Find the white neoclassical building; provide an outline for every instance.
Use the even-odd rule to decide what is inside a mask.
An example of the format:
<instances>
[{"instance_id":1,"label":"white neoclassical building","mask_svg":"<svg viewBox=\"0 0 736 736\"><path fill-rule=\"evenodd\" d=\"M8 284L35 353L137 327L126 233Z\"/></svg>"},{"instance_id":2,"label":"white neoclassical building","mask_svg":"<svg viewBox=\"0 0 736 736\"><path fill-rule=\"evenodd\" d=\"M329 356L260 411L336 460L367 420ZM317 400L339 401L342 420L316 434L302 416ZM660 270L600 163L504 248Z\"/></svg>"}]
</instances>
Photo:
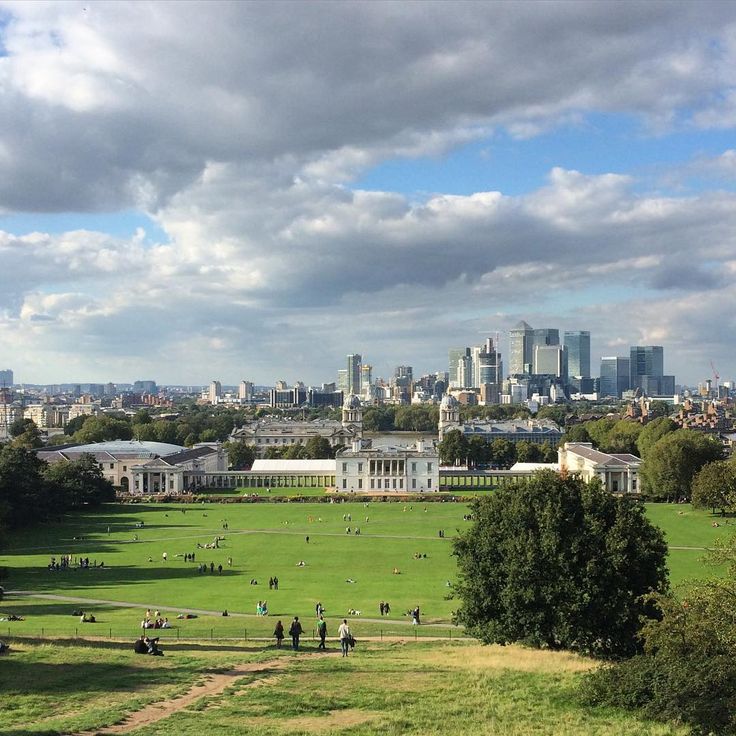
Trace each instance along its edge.
<instances>
[{"instance_id":1,"label":"white neoclassical building","mask_svg":"<svg viewBox=\"0 0 736 736\"><path fill-rule=\"evenodd\" d=\"M599 477L604 488L613 493L639 493L639 483L638 474L642 459L630 454L609 454L594 449L591 443L566 443L558 449L558 462L560 473L576 474L588 481Z\"/></svg>"},{"instance_id":2,"label":"white neoclassical building","mask_svg":"<svg viewBox=\"0 0 736 736\"><path fill-rule=\"evenodd\" d=\"M419 440L414 447L382 447L378 448L366 447L359 441L355 441L350 448L338 452L335 461L336 490L340 492L433 492L439 490L439 456L435 448Z\"/></svg>"}]
</instances>

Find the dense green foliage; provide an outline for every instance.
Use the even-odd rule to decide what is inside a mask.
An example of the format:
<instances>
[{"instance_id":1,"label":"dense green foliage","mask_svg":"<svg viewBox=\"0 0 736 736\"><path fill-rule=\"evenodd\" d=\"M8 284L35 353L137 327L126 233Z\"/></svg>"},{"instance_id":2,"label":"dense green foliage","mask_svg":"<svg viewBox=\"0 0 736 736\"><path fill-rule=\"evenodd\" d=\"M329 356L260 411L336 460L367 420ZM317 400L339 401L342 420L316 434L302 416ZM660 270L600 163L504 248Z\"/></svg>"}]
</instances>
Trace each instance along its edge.
<instances>
[{"instance_id":1,"label":"dense green foliage","mask_svg":"<svg viewBox=\"0 0 736 736\"><path fill-rule=\"evenodd\" d=\"M630 499L613 497L596 482L586 483L576 477L564 478L550 471L542 471L527 481L520 481L473 502L473 526L454 542L459 568L459 583L456 590L460 603L456 619L486 643L522 642L539 647L574 650L602 656L624 656L636 652L640 618L649 611L639 598L645 593L667 589L666 546L662 533L645 518L643 506Z\"/></svg>"},{"instance_id":2,"label":"dense green foliage","mask_svg":"<svg viewBox=\"0 0 736 736\"><path fill-rule=\"evenodd\" d=\"M56 518L64 511L86 505L95 505L114 498L114 487L103 476L99 465L92 456L86 455L75 461L63 461L51 466L38 458L35 452L26 448L11 446L0 448L0 523L11 529L23 527L51 518Z\"/></svg>"},{"instance_id":3,"label":"dense green foliage","mask_svg":"<svg viewBox=\"0 0 736 736\"><path fill-rule=\"evenodd\" d=\"M640 469L642 491L648 499L655 500L678 501L690 498L692 482L696 474L704 465L722 459L723 447L716 438L691 430L681 429L666 434L649 449Z\"/></svg>"},{"instance_id":4,"label":"dense green foliage","mask_svg":"<svg viewBox=\"0 0 736 736\"><path fill-rule=\"evenodd\" d=\"M613 667L600 670L589 678L585 692L585 702L598 705L610 705L639 710L645 717L689 724L698 734L736 734L736 611L733 602L736 597L736 537L719 545L713 557L715 561L729 563L729 573L725 579L693 584L682 597L659 596L656 600L660 610L660 619L650 621L643 630L644 652Z\"/></svg>"},{"instance_id":5,"label":"dense green foliage","mask_svg":"<svg viewBox=\"0 0 736 736\"><path fill-rule=\"evenodd\" d=\"M441 465L467 465L472 468L484 464L489 464L498 468L509 468L516 462L540 462L551 463L557 461L557 448L549 444L538 444L523 440L515 443L507 439L497 438L490 442L479 436L472 436L469 440L461 430L452 430L446 433L442 441L437 444Z\"/></svg>"},{"instance_id":6,"label":"dense green foliage","mask_svg":"<svg viewBox=\"0 0 736 736\"><path fill-rule=\"evenodd\" d=\"M706 464L697 472L692 482L692 503L695 508L709 508L713 510L719 509L722 515L736 507L736 466L733 462L717 461Z\"/></svg>"}]
</instances>

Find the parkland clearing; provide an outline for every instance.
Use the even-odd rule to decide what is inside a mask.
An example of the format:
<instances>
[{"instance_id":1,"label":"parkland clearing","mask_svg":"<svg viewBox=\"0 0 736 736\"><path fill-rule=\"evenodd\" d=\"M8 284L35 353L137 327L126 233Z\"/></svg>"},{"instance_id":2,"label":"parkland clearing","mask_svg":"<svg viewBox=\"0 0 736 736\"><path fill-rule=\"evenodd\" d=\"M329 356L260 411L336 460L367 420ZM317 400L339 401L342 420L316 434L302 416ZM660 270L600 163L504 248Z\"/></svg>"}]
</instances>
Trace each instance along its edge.
<instances>
[{"instance_id":1,"label":"parkland clearing","mask_svg":"<svg viewBox=\"0 0 736 736\"><path fill-rule=\"evenodd\" d=\"M451 540L469 524L470 505L448 496L441 501L381 501L248 503L147 504L112 504L66 514L62 520L10 534L0 558L6 593L0 605L0 620L0 638L11 645L11 655L0 659L0 732L7 735L120 733L151 734L313 733L686 734L689 728L647 721L619 709L581 705L577 695L583 675L600 664L572 653L480 645L451 623L456 565ZM683 504L647 504L647 515L666 535L671 582L676 585L721 572L702 562L705 551L731 532L731 521ZM131 648L147 609L169 619L172 628L145 632L160 637L165 657L138 657ZM286 626L298 615L305 629L300 652L275 649L272 635L277 619ZM347 618L358 643L350 658L340 659L336 632L341 619ZM328 628L328 652L317 652L314 628L316 603L324 605ZM419 605L422 624L414 626L408 612ZM255 615L257 603L267 601L268 616ZM72 565L61 570L50 565L71 556ZM378 611L381 601L391 603L388 617ZM95 623L81 623L79 612L95 617ZM279 580L278 590L268 587L274 576ZM89 559L89 567L79 567L79 559Z\"/></svg>"}]
</instances>

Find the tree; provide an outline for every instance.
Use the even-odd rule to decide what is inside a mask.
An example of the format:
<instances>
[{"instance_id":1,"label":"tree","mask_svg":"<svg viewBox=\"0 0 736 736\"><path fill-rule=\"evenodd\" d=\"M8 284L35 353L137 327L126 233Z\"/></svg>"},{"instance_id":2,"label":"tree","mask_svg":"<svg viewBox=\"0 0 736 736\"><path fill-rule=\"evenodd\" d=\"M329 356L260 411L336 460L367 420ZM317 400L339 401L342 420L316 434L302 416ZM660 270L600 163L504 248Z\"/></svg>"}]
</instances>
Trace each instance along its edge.
<instances>
[{"instance_id":1,"label":"tree","mask_svg":"<svg viewBox=\"0 0 736 736\"><path fill-rule=\"evenodd\" d=\"M100 416L92 416L88 417L82 426L74 433L73 437L74 441L83 444L107 441L119 439L124 440L132 439L133 435L131 425L127 420L105 415Z\"/></svg>"},{"instance_id":2,"label":"tree","mask_svg":"<svg viewBox=\"0 0 736 736\"><path fill-rule=\"evenodd\" d=\"M681 429L665 435L649 450L641 465L640 473L642 484L642 491L649 499L658 500L677 501L690 498L692 479L705 464L722 459L723 449L719 441L710 436L689 429Z\"/></svg>"},{"instance_id":3,"label":"tree","mask_svg":"<svg viewBox=\"0 0 736 736\"><path fill-rule=\"evenodd\" d=\"M9 433L11 437L16 438L28 431L30 429L38 429L34 421L33 420L20 417L10 424Z\"/></svg>"},{"instance_id":4,"label":"tree","mask_svg":"<svg viewBox=\"0 0 736 736\"><path fill-rule=\"evenodd\" d=\"M115 497L115 492L112 483L104 477L101 467L92 454L84 453L77 460L69 461L62 461L49 465L44 472L46 480L50 483L54 497L59 507L64 508L79 508L85 505L98 505L105 501L112 501Z\"/></svg>"},{"instance_id":5,"label":"tree","mask_svg":"<svg viewBox=\"0 0 736 736\"><path fill-rule=\"evenodd\" d=\"M588 443L592 442L591 438L584 424L576 424L567 428L561 440L560 444L564 446L564 443L568 442L573 443Z\"/></svg>"},{"instance_id":6,"label":"tree","mask_svg":"<svg viewBox=\"0 0 736 736\"><path fill-rule=\"evenodd\" d=\"M304 445L299 442L290 445L283 451L281 456L285 459L304 459L308 458L308 452Z\"/></svg>"},{"instance_id":7,"label":"tree","mask_svg":"<svg viewBox=\"0 0 736 736\"><path fill-rule=\"evenodd\" d=\"M240 470L249 469L252 465L256 457L256 453L255 446L249 445L244 441L231 441L224 444L224 448L227 453L230 466L232 470Z\"/></svg>"},{"instance_id":8,"label":"tree","mask_svg":"<svg viewBox=\"0 0 736 736\"><path fill-rule=\"evenodd\" d=\"M491 462L501 468L507 469L511 467L516 460L516 445L510 440L502 438L496 438L490 443L491 453Z\"/></svg>"},{"instance_id":9,"label":"tree","mask_svg":"<svg viewBox=\"0 0 736 736\"><path fill-rule=\"evenodd\" d=\"M11 444L15 447L21 447L29 449L33 449L42 447L43 443L40 430L38 428L32 420L26 420L25 430L21 433L15 436Z\"/></svg>"},{"instance_id":10,"label":"tree","mask_svg":"<svg viewBox=\"0 0 736 736\"><path fill-rule=\"evenodd\" d=\"M691 584L682 596L664 595L656 596L654 600L658 608L658 616L647 623L642 632L644 643L643 652L612 667L600 668L587 677L582 695L587 704L637 709L643 717L689 725L696 734L736 734L736 618L733 613L736 592L736 536L727 541L719 540L710 561L728 565L726 577Z\"/></svg>"},{"instance_id":11,"label":"tree","mask_svg":"<svg viewBox=\"0 0 736 736\"><path fill-rule=\"evenodd\" d=\"M313 459L325 459L334 458L336 449L331 446L329 441L324 437L316 435L309 438L305 446L307 457Z\"/></svg>"},{"instance_id":12,"label":"tree","mask_svg":"<svg viewBox=\"0 0 736 736\"><path fill-rule=\"evenodd\" d=\"M21 447L4 446L0 451L0 516L4 517L9 528L21 527L45 519L54 507L53 500L48 492L48 487L43 474L46 463L39 459L36 453L29 449Z\"/></svg>"},{"instance_id":13,"label":"tree","mask_svg":"<svg viewBox=\"0 0 736 736\"><path fill-rule=\"evenodd\" d=\"M540 408L536 416L537 419L548 419L553 421L560 426L564 428L569 409L566 405L554 404L548 404L541 407Z\"/></svg>"},{"instance_id":14,"label":"tree","mask_svg":"<svg viewBox=\"0 0 736 736\"><path fill-rule=\"evenodd\" d=\"M649 611L639 597L651 591L664 592L667 588L666 556L667 548L662 532L648 521L641 504L629 498L615 497L604 490L598 481L587 483L575 476L563 477L552 471L540 471L527 480L519 481L473 502L473 525L456 539L454 553L458 557L459 579L455 589L461 604L454 617L473 635L488 643L522 642L539 647L569 649L601 656L621 656L636 652L641 616Z\"/></svg>"},{"instance_id":15,"label":"tree","mask_svg":"<svg viewBox=\"0 0 736 736\"><path fill-rule=\"evenodd\" d=\"M467 455L469 464L474 467L489 462L491 458L491 450L490 445L482 436L472 436L468 443L468 451Z\"/></svg>"},{"instance_id":16,"label":"tree","mask_svg":"<svg viewBox=\"0 0 736 736\"><path fill-rule=\"evenodd\" d=\"M599 420L587 422L584 425L590 437L592 442L596 448L601 448L607 445L609 435L618 421L613 418L607 417Z\"/></svg>"},{"instance_id":17,"label":"tree","mask_svg":"<svg viewBox=\"0 0 736 736\"><path fill-rule=\"evenodd\" d=\"M516 460L519 462L542 462L543 458L543 452L541 448L537 443L533 443L526 440L523 440L516 443Z\"/></svg>"},{"instance_id":18,"label":"tree","mask_svg":"<svg viewBox=\"0 0 736 736\"><path fill-rule=\"evenodd\" d=\"M736 467L731 462L717 461L704 465L693 478L692 485L692 503L695 508L703 508L720 509L722 516L736 505Z\"/></svg>"},{"instance_id":19,"label":"tree","mask_svg":"<svg viewBox=\"0 0 736 736\"><path fill-rule=\"evenodd\" d=\"M446 433L442 441L438 443L437 447L441 465L458 465L464 463L468 455L468 441L463 432L459 430L451 430Z\"/></svg>"},{"instance_id":20,"label":"tree","mask_svg":"<svg viewBox=\"0 0 736 736\"><path fill-rule=\"evenodd\" d=\"M645 458L651 448L664 436L678 429L676 423L668 417L661 417L649 422L645 425L637 440L637 444L638 454L642 459Z\"/></svg>"},{"instance_id":21,"label":"tree","mask_svg":"<svg viewBox=\"0 0 736 736\"><path fill-rule=\"evenodd\" d=\"M637 440L643 430L643 426L640 423L628 420L621 420L616 423L608 434L604 442L600 447L602 451L610 453L621 453L636 454L638 450L637 445Z\"/></svg>"}]
</instances>

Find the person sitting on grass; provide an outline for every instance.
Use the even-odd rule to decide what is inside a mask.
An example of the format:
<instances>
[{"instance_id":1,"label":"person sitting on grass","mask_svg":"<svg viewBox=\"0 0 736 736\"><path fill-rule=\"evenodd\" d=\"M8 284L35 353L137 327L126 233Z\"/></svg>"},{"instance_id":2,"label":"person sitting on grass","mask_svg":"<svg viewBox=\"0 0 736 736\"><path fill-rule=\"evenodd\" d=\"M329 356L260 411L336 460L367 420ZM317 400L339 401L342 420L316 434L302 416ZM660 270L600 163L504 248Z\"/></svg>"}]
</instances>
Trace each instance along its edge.
<instances>
[{"instance_id":1,"label":"person sitting on grass","mask_svg":"<svg viewBox=\"0 0 736 736\"><path fill-rule=\"evenodd\" d=\"M163 652L158 646L159 637L154 638L146 638L145 641L148 647L148 654L154 656L163 656Z\"/></svg>"},{"instance_id":2,"label":"person sitting on grass","mask_svg":"<svg viewBox=\"0 0 736 736\"><path fill-rule=\"evenodd\" d=\"M148 646L146 643L146 638L143 633L136 641L134 645L134 652L137 654L148 654Z\"/></svg>"}]
</instances>

